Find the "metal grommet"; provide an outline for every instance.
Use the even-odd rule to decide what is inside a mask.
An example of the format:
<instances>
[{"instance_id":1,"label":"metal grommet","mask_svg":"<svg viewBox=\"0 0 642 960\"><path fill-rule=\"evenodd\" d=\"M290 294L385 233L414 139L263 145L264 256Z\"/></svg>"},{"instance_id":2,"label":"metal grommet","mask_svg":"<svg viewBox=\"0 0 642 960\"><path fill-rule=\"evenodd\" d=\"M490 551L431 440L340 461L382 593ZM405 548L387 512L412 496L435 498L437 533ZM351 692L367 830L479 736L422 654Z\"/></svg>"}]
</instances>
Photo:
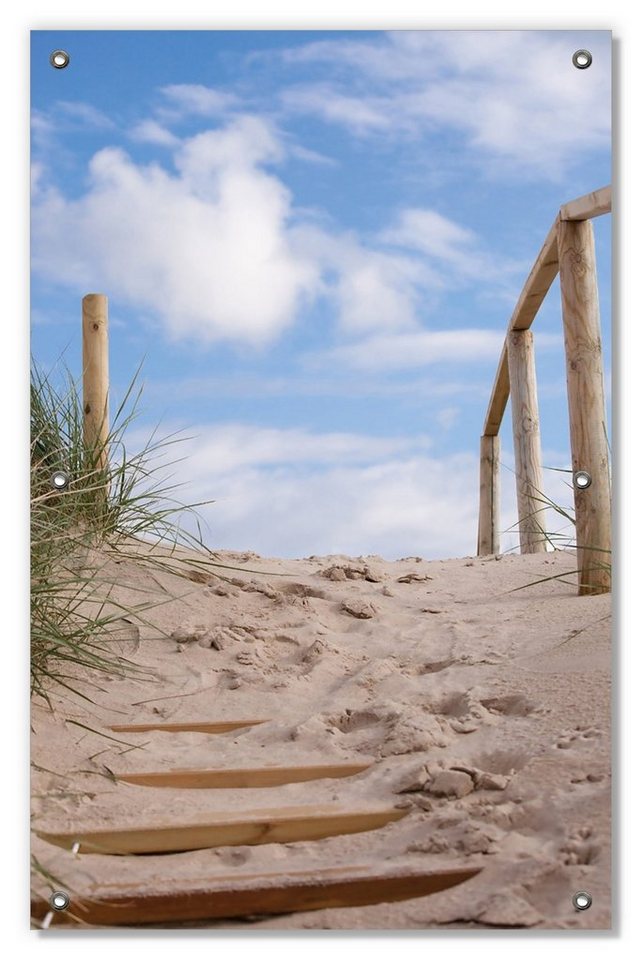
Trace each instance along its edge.
<instances>
[{"instance_id":1,"label":"metal grommet","mask_svg":"<svg viewBox=\"0 0 642 960\"><path fill-rule=\"evenodd\" d=\"M57 69L63 69L68 66L70 59L69 54L63 50L56 50L51 53L49 60L52 66Z\"/></svg>"},{"instance_id":2,"label":"metal grommet","mask_svg":"<svg viewBox=\"0 0 642 960\"><path fill-rule=\"evenodd\" d=\"M57 470L50 476L50 484L53 489L60 491L64 490L69 485L70 479L68 475L63 470Z\"/></svg>"},{"instance_id":3,"label":"metal grommet","mask_svg":"<svg viewBox=\"0 0 642 960\"><path fill-rule=\"evenodd\" d=\"M585 490L592 484L592 476L586 471L580 470L573 473L573 485L578 489Z\"/></svg>"},{"instance_id":4,"label":"metal grommet","mask_svg":"<svg viewBox=\"0 0 642 960\"><path fill-rule=\"evenodd\" d=\"M49 903L52 909L57 912L61 912L67 909L70 903L70 897L66 892L58 891L54 891L49 899Z\"/></svg>"},{"instance_id":5,"label":"metal grommet","mask_svg":"<svg viewBox=\"0 0 642 960\"><path fill-rule=\"evenodd\" d=\"M579 891L574 894L572 901L576 910L580 911L584 911L590 908L592 904L592 897L587 891Z\"/></svg>"},{"instance_id":6,"label":"metal grommet","mask_svg":"<svg viewBox=\"0 0 642 960\"><path fill-rule=\"evenodd\" d=\"M574 66L579 69L587 69L592 63L592 55L588 50L580 49L573 54L572 59Z\"/></svg>"}]
</instances>

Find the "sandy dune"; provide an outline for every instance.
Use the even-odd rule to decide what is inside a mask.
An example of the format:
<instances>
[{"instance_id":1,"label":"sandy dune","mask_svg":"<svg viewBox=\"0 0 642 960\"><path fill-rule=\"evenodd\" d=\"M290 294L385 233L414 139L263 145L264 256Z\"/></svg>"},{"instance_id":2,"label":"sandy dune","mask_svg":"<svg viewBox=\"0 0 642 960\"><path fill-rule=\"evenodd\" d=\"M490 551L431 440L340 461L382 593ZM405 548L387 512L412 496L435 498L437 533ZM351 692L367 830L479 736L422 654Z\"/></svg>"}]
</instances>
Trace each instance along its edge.
<instances>
[{"instance_id":1,"label":"sandy dune","mask_svg":"<svg viewBox=\"0 0 642 960\"><path fill-rule=\"evenodd\" d=\"M83 689L93 703L70 693L53 697L54 714L37 703L32 709L33 827L51 831L147 821L176 823L214 812L325 803L361 808L387 803L408 806L408 816L376 830L306 842L223 847L176 854L127 857L72 854L35 838L32 853L71 889L84 893L119 880L157 885L197 877L354 864L482 866L482 873L462 885L434 895L393 904L314 911L254 920L210 922L209 927L303 929L406 929L462 927L605 928L610 927L610 596L576 597L575 575L513 591L533 581L574 569L572 552L542 555L386 562L380 558L316 557L291 561L263 559L251 554L219 553L219 561L241 568L193 579L146 573L130 562L119 566L122 600L134 600L139 587L164 592L169 601L151 610L140 634L124 623L121 650L143 670L136 678L98 679ZM262 788L181 790L116 783L108 774L176 768L314 764L346 761L371 762L370 768L353 776ZM234 719L265 719L265 723L220 735L154 732L100 736L111 723ZM575 912L570 897L583 888L594 897L591 910Z\"/></svg>"}]
</instances>

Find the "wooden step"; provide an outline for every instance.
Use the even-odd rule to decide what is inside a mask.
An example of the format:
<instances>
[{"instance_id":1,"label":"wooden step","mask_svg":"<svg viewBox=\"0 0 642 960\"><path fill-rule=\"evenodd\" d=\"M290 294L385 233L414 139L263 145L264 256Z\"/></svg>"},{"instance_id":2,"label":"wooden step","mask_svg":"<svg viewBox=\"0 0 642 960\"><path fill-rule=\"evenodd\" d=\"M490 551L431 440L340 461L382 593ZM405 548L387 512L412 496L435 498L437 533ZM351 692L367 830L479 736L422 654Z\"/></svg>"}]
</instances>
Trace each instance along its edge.
<instances>
[{"instance_id":1,"label":"wooden step","mask_svg":"<svg viewBox=\"0 0 642 960\"><path fill-rule=\"evenodd\" d=\"M251 719L249 720L239 720L204 722L194 721L172 722L154 721L138 724L116 724L109 727L113 732L130 733L139 733L153 731L159 731L172 733L181 732L224 733L232 730L261 724L268 721L261 719Z\"/></svg>"},{"instance_id":2,"label":"wooden step","mask_svg":"<svg viewBox=\"0 0 642 960\"><path fill-rule=\"evenodd\" d=\"M480 868L457 868L425 871L418 868L378 868L371 864L355 866L275 873L228 876L193 882L188 886L161 887L149 888L139 885L113 884L99 885L91 897L72 895L69 911L54 914L52 925L78 922L92 925L159 924L298 912L337 907L351 907L418 898L444 890L468 880L480 872ZM33 920L42 920L49 910L48 901L36 898L32 903Z\"/></svg>"},{"instance_id":3,"label":"wooden step","mask_svg":"<svg viewBox=\"0 0 642 960\"><path fill-rule=\"evenodd\" d=\"M120 854L167 853L221 846L292 842L318 839L343 834L373 830L405 816L409 810L385 806L366 809L347 809L337 805L307 805L260 810L213 813L206 821L176 824L127 826L117 829L78 829L72 832L57 832L37 831L39 837L49 842L70 850L79 843L78 853Z\"/></svg>"},{"instance_id":4,"label":"wooden step","mask_svg":"<svg viewBox=\"0 0 642 960\"><path fill-rule=\"evenodd\" d=\"M370 763L336 763L321 765L307 765L283 767L272 767L213 769L176 769L135 773L116 773L117 780L143 786L199 789L216 788L262 788L326 778L342 778L351 776L369 769Z\"/></svg>"}]
</instances>

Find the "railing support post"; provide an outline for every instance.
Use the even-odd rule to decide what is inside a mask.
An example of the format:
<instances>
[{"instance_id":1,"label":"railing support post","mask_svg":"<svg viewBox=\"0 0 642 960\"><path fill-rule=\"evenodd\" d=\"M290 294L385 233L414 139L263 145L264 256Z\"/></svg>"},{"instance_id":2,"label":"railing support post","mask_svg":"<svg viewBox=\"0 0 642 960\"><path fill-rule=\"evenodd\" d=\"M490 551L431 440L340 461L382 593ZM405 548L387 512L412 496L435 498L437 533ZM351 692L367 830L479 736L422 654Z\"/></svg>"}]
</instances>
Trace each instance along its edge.
<instances>
[{"instance_id":1,"label":"railing support post","mask_svg":"<svg viewBox=\"0 0 642 960\"><path fill-rule=\"evenodd\" d=\"M482 556L499 553L500 547L499 511L500 507L499 478L500 436L482 436L480 443L480 501L477 555Z\"/></svg>"},{"instance_id":2,"label":"railing support post","mask_svg":"<svg viewBox=\"0 0 642 960\"><path fill-rule=\"evenodd\" d=\"M108 460L107 441L109 430L108 390L109 386L108 351L108 301L106 296L101 294L87 294L82 301L82 345L84 442L91 470L106 470Z\"/></svg>"},{"instance_id":3,"label":"railing support post","mask_svg":"<svg viewBox=\"0 0 642 960\"><path fill-rule=\"evenodd\" d=\"M574 495L580 595L608 592L611 587L611 497L599 309L593 229L589 220L579 221L560 221L558 231L561 297L565 344L571 452L573 472L586 471L591 479L590 486L581 489L574 485Z\"/></svg>"},{"instance_id":4,"label":"railing support post","mask_svg":"<svg viewBox=\"0 0 642 960\"><path fill-rule=\"evenodd\" d=\"M545 552L546 547L544 506L542 502L543 490L541 459L541 450L533 337L531 330L512 330L507 335L507 345L514 445L520 544L521 554Z\"/></svg>"}]
</instances>

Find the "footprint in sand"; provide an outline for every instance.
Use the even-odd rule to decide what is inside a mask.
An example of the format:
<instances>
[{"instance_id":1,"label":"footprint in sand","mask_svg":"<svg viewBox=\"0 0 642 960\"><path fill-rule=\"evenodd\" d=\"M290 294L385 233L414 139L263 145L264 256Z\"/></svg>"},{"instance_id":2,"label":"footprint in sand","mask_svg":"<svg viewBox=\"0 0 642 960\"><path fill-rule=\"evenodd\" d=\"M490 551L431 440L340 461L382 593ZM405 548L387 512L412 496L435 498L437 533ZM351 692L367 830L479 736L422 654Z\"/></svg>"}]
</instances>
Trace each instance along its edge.
<instances>
[{"instance_id":1,"label":"footprint in sand","mask_svg":"<svg viewBox=\"0 0 642 960\"><path fill-rule=\"evenodd\" d=\"M439 695L433 700L431 698L430 709L432 713L449 717L460 719L468 718L475 713L475 709L479 704L472 695L471 690L451 690Z\"/></svg>"},{"instance_id":2,"label":"footprint in sand","mask_svg":"<svg viewBox=\"0 0 642 960\"><path fill-rule=\"evenodd\" d=\"M598 859L601 851L600 845L594 842L592 830L590 827L581 827L572 832L567 841L560 850L562 862L566 865L587 865L595 863Z\"/></svg>"},{"instance_id":3,"label":"footprint in sand","mask_svg":"<svg viewBox=\"0 0 642 960\"><path fill-rule=\"evenodd\" d=\"M450 637L453 657L459 662L463 662L469 665L495 665L502 662L506 657L508 651L499 649L497 630L487 632L485 623L481 621L457 619L440 623L440 628L444 629Z\"/></svg>"},{"instance_id":4,"label":"footprint in sand","mask_svg":"<svg viewBox=\"0 0 642 960\"><path fill-rule=\"evenodd\" d=\"M562 734L555 744L558 749L570 749L583 744L602 737L602 733L598 728L589 726L576 726L573 730Z\"/></svg>"},{"instance_id":5,"label":"footprint in sand","mask_svg":"<svg viewBox=\"0 0 642 960\"><path fill-rule=\"evenodd\" d=\"M440 672L457 663L457 661L453 659L445 659L445 660L426 662L420 666L415 672L419 675L430 674Z\"/></svg>"},{"instance_id":6,"label":"footprint in sand","mask_svg":"<svg viewBox=\"0 0 642 960\"><path fill-rule=\"evenodd\" d=\"M371 709L346 709L341 714L328 718L328 722L330 726L334 727L344 734L352 733L382 723L390 723L398 718L398 714L388 712L383 709L379 709L375 708Z\"/></svg>"},{"instance_id":7,"label":"footprint in sand","mask_svg":"<svg viewBox=\"0 0 642 960\"><path fill-rule=\"evenodd\" d=\"M288 596L299 598L309 598L325 600L330 599L328 593L324 590L301 583L294 582L283 585L279 588L281 593Z\"/></svg>"},{"instance_id":8,"label":"footprint in sand","mask_svg":"<svg viewBox=\"0 0 642 960\"><path fill-rule=\"evenodd\" d=\"M472 762L482 770L493 774L511 776L525 767L532 756L524 749L497 749L479 754L472 758Z\"/></svg>"},{"instance_id":9,"label":"footprint in sand","mask_svg":"<svg viewBox=\"0 0 642 960\"><path fill-rule=\"evenodd\" d=\"M455 854L467 856L475 854L486 854L491 853L504 834L495 825L472 822L467 815L454 815L450 813L445 815L436 815L431 822L431 830L423 837L410 843L406 849L406 853L447 854L451 856Z\"/></svg>"},{"instance_id":10,"label":"footprint in sand","mask_svg":"<svg viewBox=\"0 0 642 960\"><path fill-rule=\"evenodd\" d=\"M224 847L216 849L215 854L220 861L227 866L232 866L234 867L241 866L248 862L250 858L250 852L242 850Z\"/></svg>"},{"instance_id":11,"label":"footprint in sand","mask_svg":"<svg viewBox=\"0 0 642 960\"><path fill-rule=\"evenodd\" d=\"M528 716L536 710L536 705L523 696L518 694L486 698L480 700L482 706L491 713L517 717L524 717Z\"/></svg>"},{"instance_id":12,"label":"footprint in sand","mask_svg":"<svg viewBox=\"0 0 642 960\"><path fill-rule=\"evenodd\" d=\"M239 675L234 669L224 668L215 672L219 673L218 686L226 690L235 690L241 687L242 681Z\"/></svg>"}]
</instances>

